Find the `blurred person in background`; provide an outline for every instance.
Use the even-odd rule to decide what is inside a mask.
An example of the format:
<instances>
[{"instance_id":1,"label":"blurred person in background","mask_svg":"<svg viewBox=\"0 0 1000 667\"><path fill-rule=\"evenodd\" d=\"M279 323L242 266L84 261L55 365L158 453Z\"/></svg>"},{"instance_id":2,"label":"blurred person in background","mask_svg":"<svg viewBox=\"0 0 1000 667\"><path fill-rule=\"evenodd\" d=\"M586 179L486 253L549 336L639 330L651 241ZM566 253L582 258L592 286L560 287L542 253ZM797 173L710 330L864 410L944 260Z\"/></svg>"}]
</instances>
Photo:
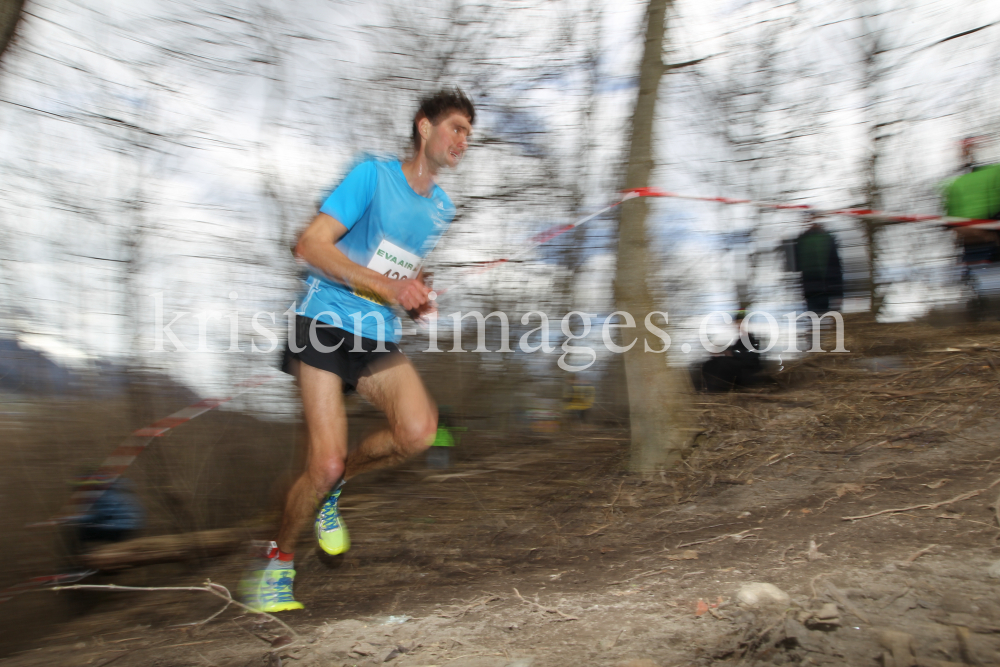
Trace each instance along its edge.
<instances>
[{"instance_id":1,"label":"blurred person in background","mask_svg":"<svg viewBox=\"0 0 1000 667\"><path fill-rule=\"evenodd\" d=\"M958 170L959 175L970 173L974 171L981 166L978 160L978 154L980 147L989 141L987 136L972 136L963 138L959 143L960 156L961 164Z\"/></svg>"},{"instance_id":2,"label":"blurred person in background","mask_svg":"<svg viewBox=\"0 0 1000 667\"><path fill-rule=\"evenodd\" d=\"M969 137L960 142L961 162L957 177L951 179L943 185L945 214L950 217L967 218L981 220L1000 220L1000 164L981 164L977 159L977 150L986 141L986 137ZM956 227L955 230L963 249L962 262L966 265L995 263L1000 261L1000 232L974 225Z\"/></svg>"},{"instance_id":3,"label":"blurred person in background","mask_svg":"<svg viewBox=\"0 0 1000 667\"><path fill-rule=\"evenodd\" d=\"M426 456L427 467L434 469L448 469L451 464L451 453L455 446L459 444L462 432L468 431L466 427L455 426L450 407L443 406L439 408L438 426L436 435Z\"/></svg>"},{"instance_id":4,"label":"blurred person in background","mask_svg":"<svg viewBox=\"0 0 1000 667\"><path fill-rule=\"evenodd\" d=\"M421 101L412 126L413 156L405 161L368 159L354 167L332 194L297 242L296 254L310 265L307 290L298 305L283 368L298 378L307 430L306 467L288 492L277 540L268 545L245 576L240 588L246 604L257 611L274 612L304 608L293 596L294 550L302 530L312 520L319 545L327 554L336 555L349 550L349 538L337 506L344 481L363 472L393 465L427 449L436 438L438 411L416 371L397 346L399 322L391 307L399 306L416 319L433 311L429 287L424 283L420 265L454 218L455 207L435 181L440 169L457 167L466 150L475 117L474 104L458 89L441 91ZM389 427L366 437L353 451L348 451L346 413L343 394L353 389L385 413Z\"/></svg>"},{"instance_id":5,"label":"blurred person in background","mask_svg":"<svg viewBox=\"0 0 1000 667\"><path fill-rule=\"evenodd\" d=\"M820 316L832 310L839 311L843 298L843 274L839 252L836 240L817 220L819 216L811 213L806 216L807 228L794 242L795 268L801 272L801 278L803 294L808 310Z\"/></svg>"},{"instance_id":6,"label":"blurred person in background","mask_svg":"<svg viewBox=\"0 0 1000 667\"><path fill-rule=\"evenodd\" d=\"M979 150L989 141L986 136L964 138L960 143L961 164L956 176L943 184L943 200L946 216L979 220L1000 220L1000 164L988 164L979 160ZM953 227L961 249L962 279L972 294L968 304L971 314L977 319L1000 318L1000 232L988 225L968 225L958 224Z\"/></svg>"},{"instance_id":7,"label":"blurred person in background","mask_svg":"<svg viewBox=\"0 0 1000 667\"><path fill-rule=\"evenodd\" d=\"M83 490L97 490L102 491L100 496L83 515L70 522L73 529L70 542L72 550L77 554L86 552L105 544L121 542L133 537L145 527L145 512L131 481L125 478L119 478L112 482L90 475L84 475L74 481L74 486Z\"/></svg>"},{"instance_id":8,"label":"blurred person in background","mask_svg":"<svg viewBox=\"0 0 1000 667\"><path fill-rule=\"evenodd\" d=\"M756 336L742 329L746 311L737 311L733 316L733 325L736 329L736 339L722 352L714 355L701 364L700 377L692 370L695 387L710 392L728 392L737 387L749 387L758 384L762 379L763 363L759 352L760 344ZM745 334L746 342L741 335L741 332Z\"/></svg>"},{"instance_id":9,"label":"blurred person in background","mask_svg":"<svg viewBox=\"0 0 1000 667\"><path fill-rule=\"evenodd\" d=\"M564 395L565 399L565 410L571 417L571 422L582 425L588 421L588 417L596 399L596 391L593 384L584 379L574 375L570 379Z\"/></svg>"}]
</instances>

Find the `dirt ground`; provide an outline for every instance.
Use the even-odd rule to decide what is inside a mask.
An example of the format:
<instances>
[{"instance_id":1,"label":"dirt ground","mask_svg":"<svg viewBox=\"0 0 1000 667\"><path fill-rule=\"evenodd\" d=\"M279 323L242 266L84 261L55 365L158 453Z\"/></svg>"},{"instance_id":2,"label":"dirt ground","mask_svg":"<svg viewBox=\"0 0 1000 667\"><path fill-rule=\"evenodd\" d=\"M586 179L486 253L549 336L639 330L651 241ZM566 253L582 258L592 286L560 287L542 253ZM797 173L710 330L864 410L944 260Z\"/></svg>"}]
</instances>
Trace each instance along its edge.
<instances>
[{"instance_id":1,"label":"dirt ground","mask_svg":"<svg viewBox=\"0 0 1000 667\"><path fill-rule=\"evenodd\" d=\"M739 665L1000 665L1000 437L996 405L1000 395L1000 330L983 326L943 330L914 325L870 326L849 337L850 354L815 355L781 372L781 384L747 392L697 397L704 432L682 467L649 479L625 473L628 436L623 426L585 425L552 436L471 435L466 447L475 454L445 470L430 470L421 463L349 483L341 500L354 545L344 557L321 559L308 539L298 552L296 591L307 610L279 615L289 629L264 616L243 613L220 599L203 591L39 592L30 595L72 595L80 611L30 648L2 661L10 665L157 665L232 665L509 667ZM208 580L234 590L245 560L242 554L205 562L153 567L94 579L93 584L197 586ZM750 584L769 584L756 601Z\"/></svg>"}]
</instances>

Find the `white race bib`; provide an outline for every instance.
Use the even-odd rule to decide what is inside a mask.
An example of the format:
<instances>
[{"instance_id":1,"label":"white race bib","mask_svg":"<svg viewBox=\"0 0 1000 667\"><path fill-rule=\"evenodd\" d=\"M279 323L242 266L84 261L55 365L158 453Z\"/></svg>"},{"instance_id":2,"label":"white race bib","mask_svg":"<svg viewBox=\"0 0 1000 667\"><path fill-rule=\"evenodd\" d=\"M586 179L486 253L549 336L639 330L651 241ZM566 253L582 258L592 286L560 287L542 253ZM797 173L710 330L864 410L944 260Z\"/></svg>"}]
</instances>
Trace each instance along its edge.
<instances>
[{"instance_id":1,"label":"white race bib","mask_svg":"<svg viewBox=\"0 0 1000 667\"><path fill-rule=\"evenodd\" d=\"M366 267L394 280L413 279L418 275L420 270L421 258L405 250L386 240L382 240ZM370 292L355 290L354 294L372 302L382 305L388 305L383 299Z\"/></svg>"}]
</instances>

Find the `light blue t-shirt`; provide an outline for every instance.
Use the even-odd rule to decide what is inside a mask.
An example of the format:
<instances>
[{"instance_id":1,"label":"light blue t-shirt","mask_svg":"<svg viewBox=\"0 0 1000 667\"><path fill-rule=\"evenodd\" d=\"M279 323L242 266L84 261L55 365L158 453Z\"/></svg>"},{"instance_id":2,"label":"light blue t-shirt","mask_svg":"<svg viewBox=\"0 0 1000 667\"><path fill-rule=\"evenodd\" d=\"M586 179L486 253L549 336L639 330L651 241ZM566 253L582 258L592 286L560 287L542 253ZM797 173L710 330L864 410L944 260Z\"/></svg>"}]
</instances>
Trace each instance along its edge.
<instances>
[{"instance_id":1,"label":"light blue t-shirt","mask_svg":"<svg viewBox=\"0 0 1000 667\"><path fill-rule=\"evenodd\" d=\"M416 277L423 259L435 246L455 215L454 205L442 189L435 184L429 197L420 196L409 185L398 160L388 161L369 159L356 166L322 205L320 211L336 219L349 230L335 245L353 262L396 279ZM399 320L390 307L373 294L361 294L344 285L329 279L317 270L311 269L306 282L307 290L296 310L297 314L315 318L366 338L396 342L401 338ZM385 324L381 333L376 313L380 315Z\"/></svg>"}]
</instances>

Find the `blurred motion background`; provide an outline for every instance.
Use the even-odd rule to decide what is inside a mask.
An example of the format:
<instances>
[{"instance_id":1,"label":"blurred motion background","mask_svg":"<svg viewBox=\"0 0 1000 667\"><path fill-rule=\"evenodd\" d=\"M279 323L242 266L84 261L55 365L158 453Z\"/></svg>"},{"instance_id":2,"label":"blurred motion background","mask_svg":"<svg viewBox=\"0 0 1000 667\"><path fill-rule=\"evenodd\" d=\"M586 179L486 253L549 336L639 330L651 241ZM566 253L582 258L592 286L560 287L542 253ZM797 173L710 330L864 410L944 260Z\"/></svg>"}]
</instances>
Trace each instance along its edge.
<instances>
[{"instance_id":1,"label":"blurred motion background","mask_svg":"<svg viewBox=\"0 0 1000 667\"><path fill-rule=\"evenodd\" d=\"M456 220L427 264L444 287L477 263L510 255L541 230L578 219L611 203L623 182L645 25L646 3L573 0L506 2L297 2L5 0L0 17L18 20L0 60L0 523L12 553L0 573L0 588L66 568L67 545L59 531L24 527L52 516L67 499L73 477L90 472L130 432L204 397L227 397L237 383L262 373L276 378L152 445L127 473L146 511L147 535L232 526L273 506L275 472L293 469L300 430L294 384L276 370L301 270L289 249L322 200L363 153L405 154L418 98L442 86L461 86L478 106L474 137L461 167L441 180L459 209ZM976 164L1000 162L1000 6L993 0L677 0L671 3L655 132L653 185L674 192L922 214L941 213L941 186L964 167L958 141L976 135ZM780 316L803 308L797 275L785 270L783 244L806 228L796 212L671 199L652 200L647 230L656 261L646 283L669 307L674 365L698 360L698 325L709 312L747 307ZM475 321L464 320L464 353L425 354L427 331L408 328L403 344L454 423L482 433L523 441L558 424L571 376L556 365L558 354L475 353ZM528 311L548 312L556 346L564 339L556 323L569 311L611 314L617 251L617 212L613 211L553 240L529 258L481 274L442 298L441 313L506 311L514 349ZM846 277L845 313L868 313L884 322L922 318L934 311L956 318L969 298L953 233L932 222L897 225L876 230L877 260L870 263L865 225L855 218L824 219L840 244ZM602 351L597 362L575 378L596 387L590 419L618 423L628 418L628 400L618 358ZM34 599L18 607L19 624L33 623L30 609L52 616L51 602ZM486 347L500 347L500 328L490 319ZM441 350L452 348L449 318L439 332ZM364 428L368 410L355 401L356 429Z\"/></svg>"}]
</instances>

